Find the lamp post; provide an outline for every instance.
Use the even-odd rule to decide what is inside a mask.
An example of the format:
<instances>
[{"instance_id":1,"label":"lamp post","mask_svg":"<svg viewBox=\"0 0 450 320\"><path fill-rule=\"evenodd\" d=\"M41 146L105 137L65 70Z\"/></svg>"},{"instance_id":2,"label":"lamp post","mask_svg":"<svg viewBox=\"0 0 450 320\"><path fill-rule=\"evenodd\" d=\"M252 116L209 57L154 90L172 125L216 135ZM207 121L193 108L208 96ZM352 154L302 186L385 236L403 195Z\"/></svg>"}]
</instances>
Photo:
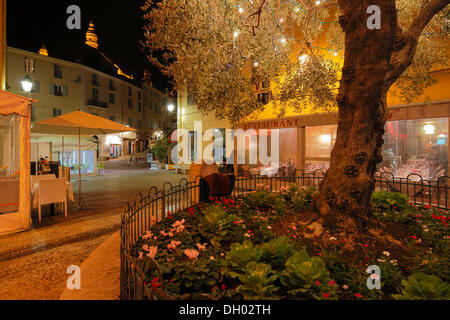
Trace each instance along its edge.
<instances>
[{"instance_id":1,"label":"lamp post","mask_svg":"<svg viewBox=\"0 0 450 320\"><path fill-rule=\"evenodd\" d=\"M27 75L22 79L21 84L23 91L27 94L28 98L28 108L29 116L30 120L31 120L32 112L32 100L29 96L33 88L33 82L29 75ZM36 174L38 170L38 158L36 161ZM31 125L31 121L30 122Z\"/></svg>"},{"instance_id":2,"label":"lamp post","mask_svg":"<svg viewBox=\"0 0 450 320\"><path fill-rule=\"evenodd\" d=\"M27 74L24 79L21 81L21 85L24 92L28 94L32 91L33 85L33 83L31 79Z\"/></svg>"}]
</instances>

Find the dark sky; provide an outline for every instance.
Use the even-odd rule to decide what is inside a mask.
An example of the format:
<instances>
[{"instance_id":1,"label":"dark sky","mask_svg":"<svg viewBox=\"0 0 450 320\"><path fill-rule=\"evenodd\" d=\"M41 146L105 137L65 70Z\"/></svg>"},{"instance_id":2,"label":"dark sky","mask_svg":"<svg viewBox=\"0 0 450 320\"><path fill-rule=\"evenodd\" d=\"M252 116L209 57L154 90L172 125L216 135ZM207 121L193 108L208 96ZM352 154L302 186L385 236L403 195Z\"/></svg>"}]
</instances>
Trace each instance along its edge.
<instances>
[{"instance_id":1,"label":"dark sky","mask_svg":"<svg viewBox=\"0 0 450 320\"><path fill-rule=\"evenodd\" d=\"M146 68L151 71L153 86L163 91L169 86L167 79L148 63L146 56L139 41L143 39L143 30L144 21L140 7L145 0L92 0L88 1L82 0L7 0L7 45L30 51L37 52L44 42L47 47L50 56L62 57L68 56L67 50L74 46L84 44L86 31L90 20L94 20L95 27L99 40L100 48L127 73L135 74L135 79L142 79L143 72ZM78 5L81 9L81 30L69 30L66 26L66 21L69 16L66 11L69 5Z\"/></svg>"}]
</instances>

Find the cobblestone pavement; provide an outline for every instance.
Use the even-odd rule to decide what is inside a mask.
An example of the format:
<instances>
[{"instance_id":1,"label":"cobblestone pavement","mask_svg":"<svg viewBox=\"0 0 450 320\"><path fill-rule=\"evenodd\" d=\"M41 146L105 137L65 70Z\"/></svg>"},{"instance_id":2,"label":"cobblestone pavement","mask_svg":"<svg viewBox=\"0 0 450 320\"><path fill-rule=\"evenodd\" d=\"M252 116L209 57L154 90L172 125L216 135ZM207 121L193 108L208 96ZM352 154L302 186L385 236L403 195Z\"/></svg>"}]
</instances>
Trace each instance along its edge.
<instances>
[{"instance_id":1,"label":"cobblestone pavement","mask_svg":"<svg viewBox=\"0 0 450 320\"><path fill-rule=\"evenodd\" d=\"M33 229L27 232L0 237L0 300L9 299L29 300L58 299L66 286L67 277L66 270L71 265L79 265L88 257L90 253L115 232L120 229L120 216L126 206L127 201L135 198L137 192L144 192L154 185L161 187L165 182L178 183L184 176L166 171L155 171L151 172L145 168L123 166L119 165L115 168L107 169L104 176L100 176L83 178L82 182L84 202L87 209L76 212L72 211L73 205L69 207L69 218L65 219L63 214L59 214L53 217L45 216L41 224L33 223ZM78 190L77 183L73 183L74 193Z\"/></svg>"}]
</instances>

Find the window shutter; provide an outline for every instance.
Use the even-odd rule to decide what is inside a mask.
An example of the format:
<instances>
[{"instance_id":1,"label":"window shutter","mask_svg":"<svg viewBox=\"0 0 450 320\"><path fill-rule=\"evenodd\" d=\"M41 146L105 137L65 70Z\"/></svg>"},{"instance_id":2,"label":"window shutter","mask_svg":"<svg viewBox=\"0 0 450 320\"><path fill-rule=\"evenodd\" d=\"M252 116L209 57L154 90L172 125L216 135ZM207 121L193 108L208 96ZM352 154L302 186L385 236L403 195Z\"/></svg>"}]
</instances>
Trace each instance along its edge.
<instances>
[{"instance_id":1,"label":"window shutter","mask_svg":"<svg viewBox=\"0 0 450 320\"><path fill-rule=\"evenodd\" d=\"M35 93L39 93L40 91L40 83L37 79L35 82L34 80L34 91Z\"/></svg>"},{"instance_id":2,"label":"window shutter","mask_svg":"<svg viewBox=\"0 0 450 320\"><path fill-rule=\"evenodd\" d=\"M55 95L55 84L50 84L50 93L51 95Z\"/></svg>"},{"instance_id":3,"label":"window shutter","mask_svg":"<svg viewBox=\"0 0 450 320\"><path fill-rule=\"evenodd\" d=\"M62 96L68 96L68 86L62 86Z\"/></svg>"}]
</instances>

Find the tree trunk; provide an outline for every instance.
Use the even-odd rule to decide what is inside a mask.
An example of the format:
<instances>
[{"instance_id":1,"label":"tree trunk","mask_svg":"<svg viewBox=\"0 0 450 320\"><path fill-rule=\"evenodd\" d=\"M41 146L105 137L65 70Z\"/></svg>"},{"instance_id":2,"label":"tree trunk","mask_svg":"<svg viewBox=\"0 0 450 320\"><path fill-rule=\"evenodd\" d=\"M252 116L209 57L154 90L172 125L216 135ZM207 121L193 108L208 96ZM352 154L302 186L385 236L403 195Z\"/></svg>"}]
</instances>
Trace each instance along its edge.
<instances>
[{"instance_id":1,"label":"tree trunk","mask_svg":"<svg viewBox=\"0 0 450 320\"><path fill-rule=\"evenodd\" d=\"M387 93L390 87L412 63L417 47L419 36L433 16L448 5L449 0L431 0L423 6L408 30L404 31L398 25L395 0L338 0L341 12L340 23L345 35L345 59L337 102L339 109L338 127L336 144L332 152L330 169L321 185L320 194L316 202L322 222L330 222L347 234L363 232L362 227L369 226L371 207L370 199L375 186L374 174L378 163L382 162L381 149L383 144L384 126L387 119ZM377 5L381 10L381 29L369 29L366 22L370 15L366 13L370 5Z\"/></svg>"},{"instance_id":2,"label":"tree trunk","mask_svg":"<svg viewBox=\"0 0 450 320\"><path fill-rule=\"evenodd\" d=\"M355 1L341 0L339 3L341 11L340 23L345 33L345 59L338 97L339 117L336 143L331 155L331 165L322 184L317 204L321 216L325 222L330 222L349 231L357 232L370 214L370 198L375 186L374 174L378 163L382 161L381 148L383 144L384 126L387 119L387 105L386 100L388 88L385 80L390 69L390 60L395 47L395 35L397 24L397 15L394 0L364 1ZM380 30L370 30L366 24L368 17L366 10L374 1L381 9L382 24Z\"/></svg>"}]
</instances>

